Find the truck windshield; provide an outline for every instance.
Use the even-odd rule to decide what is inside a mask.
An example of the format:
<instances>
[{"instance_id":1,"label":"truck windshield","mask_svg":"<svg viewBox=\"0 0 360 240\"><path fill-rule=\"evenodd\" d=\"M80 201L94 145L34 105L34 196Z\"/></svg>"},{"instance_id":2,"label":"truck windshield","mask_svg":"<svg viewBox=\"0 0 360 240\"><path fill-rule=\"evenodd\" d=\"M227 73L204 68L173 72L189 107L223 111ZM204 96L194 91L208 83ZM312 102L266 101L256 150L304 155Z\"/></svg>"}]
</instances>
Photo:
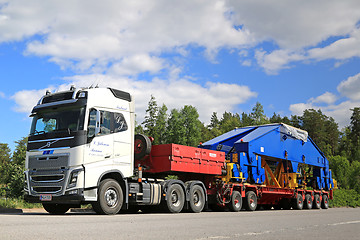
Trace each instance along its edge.
<instances>
[{"instance_id":1,"label":"truck windshield","mask_svg":"<svg viewBox=\"0 0 360 240\"><path fill-rule=\"evenodd\" d=\"M37 112L33 117L32 125L30 135L34 135L52 132L61 131L67 131L69 132L83 130L84 124L85 107L80 107L82 108L76 107L78 108L60 108Z\"/></svg>"}]
</instances>

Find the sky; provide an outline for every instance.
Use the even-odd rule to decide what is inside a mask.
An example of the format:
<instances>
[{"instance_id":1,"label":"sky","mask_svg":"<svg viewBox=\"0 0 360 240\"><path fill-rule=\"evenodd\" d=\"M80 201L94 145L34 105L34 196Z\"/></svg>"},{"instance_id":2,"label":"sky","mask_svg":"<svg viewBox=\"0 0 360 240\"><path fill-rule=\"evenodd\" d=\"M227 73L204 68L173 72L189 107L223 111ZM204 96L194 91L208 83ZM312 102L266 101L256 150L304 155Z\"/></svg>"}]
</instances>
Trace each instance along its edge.
<instances>
[{"instance_id":1,"label":"sky","mask_svg":"<svg viewBox=\"0 0 360 240\"><path fill-rule=\"evenodd\" d=\"M306 108L319 109L328 116L333 117L341 129L350 124L351 108L360 107L360 0L272 0L230 0L226 1L206 0L149 0L145 1L129 0L0 0L0 143L7 143L14 150L14 142L28 135L31 122L29 115L33 107L48 88L52 92L70 89L71 84L79 88L94 86L111 87L130 92L135 98L138 123L142 121L151 95L156 98L158 105L166 104L169 109L192 105L197 108L202 122L209 123L212 112L217 112L220 117L225 111L235 113L250 112L258 101L264 106L265 114L270 117L275 112L282 116L301 115Z\"/></svg>"}]
</instances>

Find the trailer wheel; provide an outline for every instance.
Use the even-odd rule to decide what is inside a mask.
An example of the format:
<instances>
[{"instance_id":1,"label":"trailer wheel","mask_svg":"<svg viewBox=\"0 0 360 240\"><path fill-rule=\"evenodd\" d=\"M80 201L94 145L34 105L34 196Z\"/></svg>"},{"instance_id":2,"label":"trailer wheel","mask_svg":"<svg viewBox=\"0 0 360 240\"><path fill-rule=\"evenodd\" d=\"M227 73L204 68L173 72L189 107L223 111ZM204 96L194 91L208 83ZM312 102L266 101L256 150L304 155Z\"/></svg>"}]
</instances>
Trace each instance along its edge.
<instances>
[{"instance_id":1,"label":"trailer wheel","mask_svg":"<svg viewBox=\"0 0 360 240\"><path fill-rule=\"evenodd\" d=\"M179 184L173 184L169 186L169 187L166 194L166 210L171 213L180 213L183 208L185 200L185 196L184 192L182 188Z\"/></svg>"},{"instance_id":2,"label":"trailer wheel","mask_svg":"<svg viewBox=\"0 0 360 240\"><path fill-rule=\"evenodd\" d=\"M313 205L313 201L311 195L312 194L306 194L305 197L304 208L307 209L312 209Z\"/></svg>"},{"instance_id":3,"label":"trailer wheel","mask_svg":"<svg viewBox=\"0 0 360 240\"><path fill-rule=\"evenodd\" d=\"M298 194L296 198L297 199L293 199L293 209L302 210L303 208L304 203L303 198L301 194Z\"/></svg>"},{"instance_id":4,"label":"trailer wheel","mask_svg":"<svg viewBox=\"0 0 360 240\"><path fill-rule=\"evenodd\" d=\"M237 212L241 210L242 206L242 198L240 192L236 191L233 191L232 195L231 196L231 201L228 205L229 209L234 212Z\"/></svg>"},{"instance_id":5,"label":"trailer wheel","mask_svg":"<svg viewBox=\"0 0 360 240\"><path fill-rule=\"evenodd\" d=\"M194 185L190 190L190 208L194 213L198 213L202 211L205 205L205 195L203 189L198 185Z\"/></svg>"},{"instance_id":6,"label":"trailer wheel","mask_svg":"<svg viewBox=\"0 0 360 240\"><path fill-rule=\"evenodd\" d=\"M315 209L320 209L321 207L320 197L319 194L315 194L314 196L313 207Z\"/></svg>"},{"instance_id":7,"label":"trailer wheel","mask_svg":"<svg viewBox=\"0 0 360 240\"><path fill-rule=\"evenodd\" d=\"M247 193L246 191L245 200L245 209L249 211L255 211L257 207L257 198L256 194L252 191L248 191Z\"/></svg>"},{"instance_id":8,"label":"trailer wheel","mask_svg":"<svg viewBox=\"0 0 360 240\"><path fill-rule=\"evenodd\" d=\"M326 209L330 208L329 207L329 200L327 195L323 195L321 204L321 208Z\"/></svg>"},{"instance_id":9,"label":"trailer wheel","mask_svg":"<svg viewBox=\"0 0 360 240\"><path fill-rule=\"evenodd\" d=\"M123 193L121 187L118 182L112 179L106 179L102 181L101 180L98 191L98 201L93 203L92 204L94 211L99 214L103 214L110 215L117 214L120 210L122 206L123 202Z\"/></svg>"},{"instance_id":10,"label":"trailer wheel","mask_svg":"<svg viewBox=\"0 0 360 240\"><path fill-rule=\"evenodd\" d=\"M146 136L142 134L137 134L135 135L134 148L134 156L135 160L139 160L143 158L145 156L151 153L151 143L150 139Z\"/></svg>"},{"instance_id":11,"label":"trailer wheel","mask_svg":"<svg viewBox=\"0 0 360 240\"><path fill-rule=\"evenodd\" d=\"M64 214L70 209L70 205L66 204L59 204L47 203L43 203L43 208L49 213L55 215L60 215Z\"/></svg>"}]
</instances>

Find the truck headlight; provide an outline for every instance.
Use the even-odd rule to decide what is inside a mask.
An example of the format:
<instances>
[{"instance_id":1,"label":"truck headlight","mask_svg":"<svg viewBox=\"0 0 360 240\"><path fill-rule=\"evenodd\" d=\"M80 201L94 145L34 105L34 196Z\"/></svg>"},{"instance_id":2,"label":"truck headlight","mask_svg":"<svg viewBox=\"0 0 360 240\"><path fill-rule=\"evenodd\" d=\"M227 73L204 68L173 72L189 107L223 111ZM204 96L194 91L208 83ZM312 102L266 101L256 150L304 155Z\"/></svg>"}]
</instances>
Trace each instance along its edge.
<instances>
[{"instance_id":1,"label":"truck headlight","mask_svg":"<svg viewBox=\"0 0 360 240\"><path fill-rule=\"evenodd\" d=\"M82 170L80 169L76 170L75 170L71 172L69 179L68 186L67 188L71 188L75 187L77 183L78 177Z\"/></svg>"},{"instance_id":2,"label":"truck headlight","mask_svg":"<svg viewBox=\"0 0 360 240\"><path fill-rule=\"evenodd\" d=\"M25 172L24 174L24 190L27 191L28 189L27 176Z\"/></svg>"}]
</instances>

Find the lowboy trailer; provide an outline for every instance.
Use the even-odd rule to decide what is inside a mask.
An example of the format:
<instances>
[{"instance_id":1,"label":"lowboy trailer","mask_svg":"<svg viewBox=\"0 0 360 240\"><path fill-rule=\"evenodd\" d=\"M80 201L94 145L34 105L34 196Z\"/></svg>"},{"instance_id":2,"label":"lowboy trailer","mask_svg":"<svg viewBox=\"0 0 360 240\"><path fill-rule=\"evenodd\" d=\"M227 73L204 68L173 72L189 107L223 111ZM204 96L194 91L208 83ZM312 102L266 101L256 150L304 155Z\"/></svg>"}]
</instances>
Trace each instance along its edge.
<instances>
[{"instance_id":1,"label":"lowboy trailer","mask_svg":"<svg viewBox=\"0 0 360 240\"><path fill-rule=\"evenodd\" d=\"M129 93L110 88L77 89L73 87L68 91L53 93L47 92L32 110L33 121L28 141L25 177L25 199L29 202L41 202L46 211L52 214L63 214L71 208L90 203L98 214L114 214L127 211L152 211L163 210L174 213L184 211L200 212L207 208L227 208L233 211L240 211L243 207L247 210L254 211L259 207L281 209L328 208L328 199L332 197L332 191L336 182L332 179L328 161L312 140L307 136L307 132L284 124L263 125L236 129L211 140L197 147L192 147L175 144L151 145L152 138L142 135L134 135L135 121L134 101Z\"/></svg>"}]
</instances>

